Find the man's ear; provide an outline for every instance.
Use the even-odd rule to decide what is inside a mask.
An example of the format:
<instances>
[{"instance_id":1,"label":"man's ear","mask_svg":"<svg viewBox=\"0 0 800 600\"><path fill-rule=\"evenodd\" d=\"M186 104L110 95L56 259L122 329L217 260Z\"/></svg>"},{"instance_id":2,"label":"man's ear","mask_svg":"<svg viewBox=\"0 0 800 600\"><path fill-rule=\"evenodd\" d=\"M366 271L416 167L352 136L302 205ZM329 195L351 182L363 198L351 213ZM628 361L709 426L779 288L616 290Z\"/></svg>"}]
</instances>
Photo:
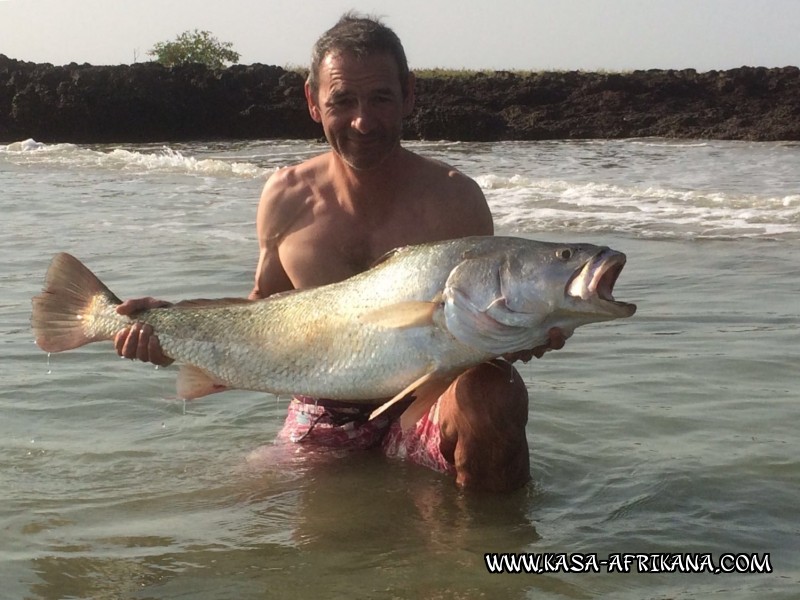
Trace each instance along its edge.
<instances>
[{"instance_id":1,"label":"man's ear","mask_svg":"<svg viewBox=\"0 0 800 600\"><path fill-rule=\"evenodd\" d=\"M415 84L416 80L415 75L411 72L408 73L407 92L403 102L403 116L408 117L413 111L415 103Z\"/></svg>"},{"instance_id":2,"label":"man's ear","mask_svg":"<svg viewBox=\"0 0 800 600\"><path fill-rule=\"evenodd\" d=\"M321 123L321 112L310 86L307 80L304 86L304 91L310 115L313 120L318 123Z\"/></svg>"}]
</instances>

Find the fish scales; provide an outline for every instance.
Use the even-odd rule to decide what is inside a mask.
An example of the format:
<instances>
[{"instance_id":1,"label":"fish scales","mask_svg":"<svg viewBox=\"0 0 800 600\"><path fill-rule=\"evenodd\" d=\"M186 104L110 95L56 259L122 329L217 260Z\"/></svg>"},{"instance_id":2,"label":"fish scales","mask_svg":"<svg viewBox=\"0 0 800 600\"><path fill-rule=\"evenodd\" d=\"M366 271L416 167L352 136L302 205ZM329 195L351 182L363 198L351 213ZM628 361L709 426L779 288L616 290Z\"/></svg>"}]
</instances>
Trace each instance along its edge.
<instances>
[{"instance_id":1,"label":"fish scales","mask_svg":"<svg viewBox=\"0 0 800 600\"><path fill-rule=\"evenodd\" d=\"M611 290L626 258L619 252L586 244L554 244L517 238L491 236L460 239L399 249L372 269L336 284L282 294L254 302L195 304L152 309L129 318L115 313L119 299L73 256L58 254L49 268L43 293L33 299L32 326L42 349L56 352L112 337L122 328L138 320L153 326L165 354L189 366L179 374L179 391L188 398L233 388L341 399L372 401L393 396L426 376L446 377L501 354L528 349L546 341L549 327L561 327L568 335L581 324L633 315L635 306L613 300Z\"/></svg>"}]
</instances>

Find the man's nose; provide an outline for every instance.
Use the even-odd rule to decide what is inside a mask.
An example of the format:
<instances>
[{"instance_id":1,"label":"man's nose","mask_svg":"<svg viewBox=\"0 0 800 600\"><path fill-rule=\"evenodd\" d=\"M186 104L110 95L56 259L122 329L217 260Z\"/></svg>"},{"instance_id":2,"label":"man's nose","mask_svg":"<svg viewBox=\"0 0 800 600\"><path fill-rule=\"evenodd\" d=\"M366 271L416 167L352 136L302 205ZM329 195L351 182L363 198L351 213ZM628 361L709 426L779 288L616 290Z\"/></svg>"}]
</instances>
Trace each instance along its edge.
<instances>
[{"instance_id":1,"label":"man's nose","mask_svg":"<svg viewBox=\"0 0 800 600\"><path fill-rule=\"evenodd\" d=\"M362 133L368 133L373 130L375 123L374 115L372 113L369 107L363 103L359 103L353 116L352 123L352 128Z\"/></svg>"}]
</instances>

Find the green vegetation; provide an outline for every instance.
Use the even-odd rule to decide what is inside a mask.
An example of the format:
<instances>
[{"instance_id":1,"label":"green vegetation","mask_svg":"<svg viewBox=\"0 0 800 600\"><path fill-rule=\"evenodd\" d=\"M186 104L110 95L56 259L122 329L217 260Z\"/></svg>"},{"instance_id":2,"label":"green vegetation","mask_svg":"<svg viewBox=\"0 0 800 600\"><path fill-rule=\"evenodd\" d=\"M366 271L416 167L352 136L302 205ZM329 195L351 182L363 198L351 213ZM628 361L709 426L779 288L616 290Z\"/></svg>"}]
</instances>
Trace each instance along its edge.
<instances>
[{"instance_id":1,"label":"green vegetation","mask_svg":"<svg viewBox=\"0 0 800 600\"><path fill-rule=\"evenodd\" d=\"M155 61L167 66L173 66L194 63L200 63L212 68L222 68L228 63L237 63L241 55L233 50L233 44L229 42L221 42L208 31L196 30L183 32L174 41L156 43L147 54L155 57Z\"/></svg>"},{"instance_id":2,"label":"green vegetation","mask_svg":"<svg viewBox=\"0 0 800 600\"><path fill-rule=\"evenodd\" d=\"M425 69L413 69L415 76L419 78L465 78L474 76L479 74L486 75L494 75L497 71L482 69L478 70L461 68L462 69L444 68L427 68ZM515 72L519 74L522 72Z\"/></svg>"},{"instance_id":3,"label":"green vegetation","mask_svg":"<svg viewBox=\"0 0 800 600\"><path fill-rule=\"evenodd\" d=\"M588 71L580 69L571 71L562 69L535 70L513 69L472 69L460 68L456 69L450 68L427 68L423 69L412 69L417 78L452 79L464 79L480 75L488 77L496 76L501 73L506 74L511 74L520 77L527 77L549 73L561 73L598 74L602 75L619 74L629 74L633 71L612 71L602 70Z\"/></svg>"}]
</instances>

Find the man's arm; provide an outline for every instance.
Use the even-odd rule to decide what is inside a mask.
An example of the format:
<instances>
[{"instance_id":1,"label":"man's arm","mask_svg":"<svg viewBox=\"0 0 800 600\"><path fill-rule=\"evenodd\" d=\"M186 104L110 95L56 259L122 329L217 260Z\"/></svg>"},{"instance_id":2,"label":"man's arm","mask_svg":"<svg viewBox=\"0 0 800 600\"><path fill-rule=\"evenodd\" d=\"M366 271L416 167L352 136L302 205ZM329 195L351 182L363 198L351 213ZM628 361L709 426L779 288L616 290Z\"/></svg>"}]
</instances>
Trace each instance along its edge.
<instances>
[{"instance_id":1,"label":"man's arm","mask_svg":"<svg viewBox=\"0 0 800 600\"><path fill-rule=\"evenodd\" d=\"M468 191L469 197L475 208L472 212L474 221L473 226L476 230L475 235L494 235L494 223L492 214L485 196L479 185L471 178L464 176L467 180L465 186Z\"/></svg>"},{"instance_id":2,"label":"man's arm","mask_svg":"<svg viewBox=\"0 0 800 600\"><path fill-rule=\"evenodd\" d=\"M285 194L288 183L288 174L283 170L275 173L269 178L264 187L260 199L256 219L256 227L259 246L259 257L256 269L254 287L249 296L250 299L262 299L276 293L290 290L294 287L281 262L279 248L280 242L291 226L294 219L287 217Z\"/></svg>"},{"instance_id":3,"label":"man's arm","mask_svg":"<svg viewBox=\"0 0 800 600\"><path fill-rule=\"evenodd\" d=\"M447 203L441 205L443 210L439 216L443 227L447 228L449 238L473 236L494 235L494 229L493 218L487 200L480 186L471 178L457 170L450 168L446 177L447 184L442 188L446 190Z\"/></svg>"}]
</instances>

